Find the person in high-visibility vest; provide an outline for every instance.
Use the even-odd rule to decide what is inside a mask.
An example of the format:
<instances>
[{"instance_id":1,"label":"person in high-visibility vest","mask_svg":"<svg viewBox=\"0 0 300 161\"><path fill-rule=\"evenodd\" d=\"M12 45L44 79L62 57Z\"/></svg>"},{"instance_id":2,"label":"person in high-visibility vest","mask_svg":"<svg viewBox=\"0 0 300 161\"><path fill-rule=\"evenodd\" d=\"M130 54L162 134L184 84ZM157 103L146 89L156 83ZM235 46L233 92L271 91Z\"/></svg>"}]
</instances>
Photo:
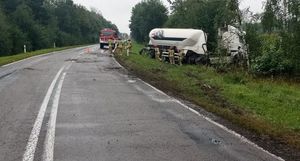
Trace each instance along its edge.
<instances>
[{"instance_id":1,"label":"person in high-visibility vest","mask_svg":"<svg viewBox=\"0 0 300 161\"><path fill-rule=\"evenodd\" d=\"M120 53L118 54L122 55L123 53L123 42L120 40L118 44L118 50Z\"/></svg>"},{"instance_id":2,"label":"person in high-visibility vest","mask_svg":"<svg viewBox=\"0 0 300 161\"><path fill-rule=\"evenodd\" d=\"M184 55L184 50L182 48L179 52L179 65L182 66L182 62L185 54Z\"/></svg>"},{"instance_id":3,"label":"person in high-visibility vest","mask_svg":"<svg viewBox=\"0 0 300 161\"><path fill-rule=\"evenodd\" d=\"M169 58L170 64L175 64L175 60L174 55L175 54L174 47L170 47L169 52Z\"/></svg>"},{"instance_id":4,"label":"person in high-visibility vest","mask_svg":"<svg viewBox=\"0 0 300 161\"><path fill-rule=\"evenodd\" d=\"M160 61L161 61L160 54L160 50L157 45L156 47L155 45L155 50L154 48L155 52L155 58Z\"/></svg>"},{"instance_id":5,"label":"person in high-visibility vest","mask_svg":"<svg viewBox=\"0 0 300 161\"><path fill-rule=\"evenodd\" d=\"M132 43L130 39L129 39L127 43L127 48L126 46L127 51L127 55L128 57L130 53L132 48Z\"/></svg>"},{"instance_id":6,"label":"person in high-visibility vest","mask_svg":"<svg viewBox=\"0 0 300 161\"><path fill-rule=\"evenodd\" d=\"M108 42L109 47L109 51L111 55L112 53L112 40L110 38Z\"/></svg>"}]
</instances>

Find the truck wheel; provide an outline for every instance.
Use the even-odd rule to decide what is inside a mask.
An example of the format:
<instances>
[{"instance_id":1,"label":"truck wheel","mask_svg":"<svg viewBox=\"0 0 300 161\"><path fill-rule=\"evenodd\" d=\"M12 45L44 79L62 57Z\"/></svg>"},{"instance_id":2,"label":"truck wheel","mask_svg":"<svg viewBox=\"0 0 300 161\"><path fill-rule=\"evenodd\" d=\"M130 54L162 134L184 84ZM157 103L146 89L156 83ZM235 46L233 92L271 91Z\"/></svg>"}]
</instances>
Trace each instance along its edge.
<instances>
[{"instance_id":1,"label":"truck wheel","mask_svg":"<svg viewBox=\"0 0 300 161\"><path fill-rule=\"evenodd\" d=\"M208 60L207 56L198 56L200 57L196 58L195 63L199 65L208 65L209 63L209 58Z\"/></svg>"},{"instance_id":2,"label":"truck wheel","mask_svg":"<svg viewBox=\"0 0 300 161\"><path fill-rule=\"evenodd\" d=\"M195 55L192 51L188 51L186 55L186 63L189 64L195 64L195 59L196 61Z\"/></svg>"},{"instance_id":3,"label":"truck wheel","mask_svg":"<svg viewBox=\"0 0 300 161\"><path fill-rule=\"evenodd\" d=\"M153 59L155 58L155 51L154 50L150 50L149 53L149 57Z\"/></svg>"},{"instance_id":4,"label":"truck wheel","mask_svg":"<svg viewBox=\"0 0 300 161\"><path fill-rule=\"evenodd\" d=\"M187 64L192 64L192 62L191 57L187 57Z\"/></svg>"}]
</instances>

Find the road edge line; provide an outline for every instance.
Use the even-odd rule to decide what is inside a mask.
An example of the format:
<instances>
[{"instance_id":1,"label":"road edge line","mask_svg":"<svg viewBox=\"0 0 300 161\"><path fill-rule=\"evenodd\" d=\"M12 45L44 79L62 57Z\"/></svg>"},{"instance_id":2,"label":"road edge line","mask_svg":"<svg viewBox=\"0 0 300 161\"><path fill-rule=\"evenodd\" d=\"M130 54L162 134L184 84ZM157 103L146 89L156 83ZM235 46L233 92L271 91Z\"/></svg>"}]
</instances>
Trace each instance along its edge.
<instances>
[{"instance_id":1,"label":"road edge line","mask_svg":"<svg viewBox=\"0 0 300 161\"><path fill-rule=\"evenodd\" d=\"M159 93L174 99L176 103L180 104L183 107L187 109L197 115L203 118L209 122L220 128L229 133L240 139L243 142L247 143L252 146L260 150L277 159L280 161L285 161L284 159L266 150L255 143L251 141L245 137L238 133L217 122L213 120L208 117L205 116L194 109L188 106L177 99L168 95L167 94L160 90L148 83L139 78L137 79L139 80ZM113 56L113 59L117 64L120 67L126 70L128 69L124 68Z\"/></svg>"},{"instance_id":2,"label":"road edge line","mask_svg":"<svg viewBox=\"0 0 300 161\"><path fill-rule=\"evenodd\" d=\"M30 135L28 140L25 152L23 156L22 161L33 161L39 136L41 129L42 124L47 107L51 96L56 83L58 79L65 67L65 65L63 65L58 72L52 81L50 85L44 98L37 116L34 124Z\"/></svg>"}]
</instances>

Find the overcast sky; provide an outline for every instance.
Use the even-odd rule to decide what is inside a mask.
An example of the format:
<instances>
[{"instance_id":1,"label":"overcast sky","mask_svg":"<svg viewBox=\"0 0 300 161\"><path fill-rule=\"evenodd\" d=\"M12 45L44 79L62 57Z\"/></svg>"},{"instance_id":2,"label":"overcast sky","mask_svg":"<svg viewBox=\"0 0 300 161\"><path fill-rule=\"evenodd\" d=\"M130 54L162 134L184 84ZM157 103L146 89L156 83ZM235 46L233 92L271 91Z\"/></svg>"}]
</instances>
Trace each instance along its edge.
<instances>
[{"instance_id":1,"label":"overcast sky","mask_svg":"<svg viewBox=\"0 0 300 161\"><path fill-rule=\"evenodd\" d=\"M130 32L128 25L129 27L129 19L130 21L132 7L136 4L142 0L73 0L75 3L80 4L87 7L89 9L92 7L98 9L102 14L105 18L111 21L115 24L116 24L120 31L121 32L131 33ZM265 0L241 0L241 4L240 8L243 9L249 7L251 11L256 12L262 12L262 2ZM167 0L162 0L166 6L169 6Z\"/></svg>"}]
</instances>

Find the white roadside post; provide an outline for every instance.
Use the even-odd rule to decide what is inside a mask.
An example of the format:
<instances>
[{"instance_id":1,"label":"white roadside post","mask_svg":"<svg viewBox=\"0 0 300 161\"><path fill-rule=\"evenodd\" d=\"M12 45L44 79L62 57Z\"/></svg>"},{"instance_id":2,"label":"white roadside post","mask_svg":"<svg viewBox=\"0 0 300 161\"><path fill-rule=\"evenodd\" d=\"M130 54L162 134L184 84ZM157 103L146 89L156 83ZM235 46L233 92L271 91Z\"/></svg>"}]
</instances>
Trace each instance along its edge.
<instances>
[{"instance_id":1,"label":"white roadside post","mask_svg":"<svg viewBox=\"0 0 300 161\"><path fill-rule=\"evenodd\" d=\"M55 49L56 47L56 45L54 41L53 46Z\"/></svg>"},{"instance_id":2,"label":"white roadside post","mask_svg":"<svg viewBox=\"0 0 300 161\"><path fill-rule=\"evenodd\" d=\"M24 45L24 53L26 53L27 52L26 47L26 45Z\"/></svg>"}]
</instances>

